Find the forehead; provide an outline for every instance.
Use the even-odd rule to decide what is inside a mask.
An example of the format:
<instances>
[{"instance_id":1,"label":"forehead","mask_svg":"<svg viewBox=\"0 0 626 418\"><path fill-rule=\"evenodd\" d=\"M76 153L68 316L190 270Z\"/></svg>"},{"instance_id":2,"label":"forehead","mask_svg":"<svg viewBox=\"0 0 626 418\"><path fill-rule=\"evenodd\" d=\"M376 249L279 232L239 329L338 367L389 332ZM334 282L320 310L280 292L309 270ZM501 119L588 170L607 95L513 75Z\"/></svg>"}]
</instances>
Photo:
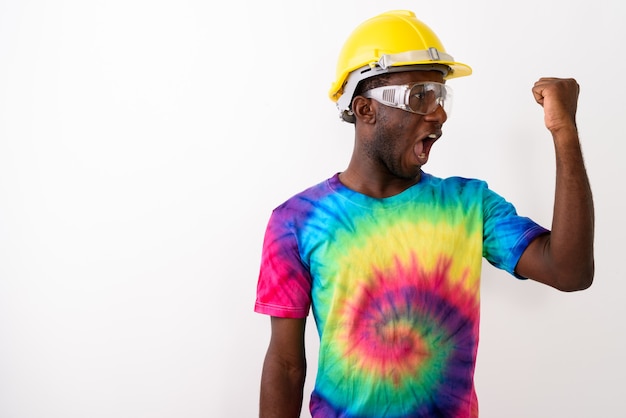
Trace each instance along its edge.
<instances>
[{"instance_id":1,"label":"forehead","mask_svg":"<svg viewBox=\"0 0 626 418\"><path fill-rule=\"evenodd\" d=\"M438 71L428 70L430 71L410 71L395 73L389 78L389 84L406 84L418 82L435 82L444 83L444 77L442 73Z\"/></svg>"}]
</instances>

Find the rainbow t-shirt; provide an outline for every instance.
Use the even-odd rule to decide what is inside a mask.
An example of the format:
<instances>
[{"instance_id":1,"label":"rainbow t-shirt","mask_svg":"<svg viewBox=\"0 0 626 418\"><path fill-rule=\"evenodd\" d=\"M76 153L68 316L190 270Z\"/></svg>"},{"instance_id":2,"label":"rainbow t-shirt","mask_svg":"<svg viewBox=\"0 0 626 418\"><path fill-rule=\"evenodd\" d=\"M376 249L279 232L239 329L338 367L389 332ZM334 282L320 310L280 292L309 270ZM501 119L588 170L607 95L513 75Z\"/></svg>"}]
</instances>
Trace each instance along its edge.
<instances>
[{"instance_id":1,"label":"rainbow t-shirt","mask_svg":"<svg viewBox=\"0 0 626 418\"><path fill-rule=\"evenodd\" d=\"M473 380L479 333L479 288L482 258L512 274L523 251L533 239L548 231L528 218L518 216L513 206L488 188L486 182L456 177L442 179L423 173L419 183L393 197L377 199L355 192L342 185L337 175L293 197L274 210L267 227L263 248L255 311L278 317L305 318L312 309L320 339L317 376L309 407L313 417L477 417L478 410Z\"/></svg>"}]
</instances>

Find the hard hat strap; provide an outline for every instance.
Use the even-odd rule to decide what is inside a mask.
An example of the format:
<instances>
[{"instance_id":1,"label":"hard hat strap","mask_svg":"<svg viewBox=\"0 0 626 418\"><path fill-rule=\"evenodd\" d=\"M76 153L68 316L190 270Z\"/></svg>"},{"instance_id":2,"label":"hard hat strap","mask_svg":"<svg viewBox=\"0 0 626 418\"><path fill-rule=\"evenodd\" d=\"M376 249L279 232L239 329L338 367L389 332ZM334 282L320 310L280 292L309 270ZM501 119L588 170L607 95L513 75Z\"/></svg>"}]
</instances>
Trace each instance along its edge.
<instances>
[{"instance_id":1,"label":"hard hat strap","mask_svg":"<svg viewBox=\"0 0 626 418\"><path fill-rule=\"evenodd\" d=\"M377 63L373 63L370 65L376 65L384 69L394 66L394 64L403 63L409 63L422 62L426 63L429 61L443 61L454 62L453 57L446 53L438 51L436 48L432 47L427 50L408 51L396 54L386 54L382 55Z\"/></svg>"}]
</instances>

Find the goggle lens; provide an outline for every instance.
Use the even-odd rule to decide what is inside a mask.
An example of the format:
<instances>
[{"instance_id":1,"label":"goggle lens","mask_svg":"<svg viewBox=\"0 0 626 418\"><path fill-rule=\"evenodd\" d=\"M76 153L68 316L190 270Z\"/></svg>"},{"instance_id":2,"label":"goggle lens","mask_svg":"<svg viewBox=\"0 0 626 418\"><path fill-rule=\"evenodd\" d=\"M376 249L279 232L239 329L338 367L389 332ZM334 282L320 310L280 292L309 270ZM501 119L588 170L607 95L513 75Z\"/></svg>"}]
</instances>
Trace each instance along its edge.
<instances>
[{"instance_id":1,"label":"goggle lens","mask_svg":"<svg viewBox=\"0 0 626 418\"><path fill-rule=\"evenodd\" d=\"M447 101L447 90L445 85L441 84L427 83L421 83L419 84L412 85L409 91L406 105L412 112L424 115L432 113L436 110L438 106L443 106L445 111L445 105Z\"/></svg>"}]
</instances>

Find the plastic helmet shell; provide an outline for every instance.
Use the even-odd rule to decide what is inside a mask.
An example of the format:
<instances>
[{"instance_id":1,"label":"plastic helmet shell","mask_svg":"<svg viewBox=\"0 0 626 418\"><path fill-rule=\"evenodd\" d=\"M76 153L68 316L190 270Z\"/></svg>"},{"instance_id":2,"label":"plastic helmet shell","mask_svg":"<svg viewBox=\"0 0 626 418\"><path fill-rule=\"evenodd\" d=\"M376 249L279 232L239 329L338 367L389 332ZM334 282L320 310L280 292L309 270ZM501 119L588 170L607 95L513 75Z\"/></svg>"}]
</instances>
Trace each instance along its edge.
<instances>
[{"instance_id":1,"label":"plastic helmet shell","mask_svg":"<svg viewBox=\"0 0 626 418\"><path fill-rule=\"evenodd\" d=\"M457 62L446 52L442 43L435 33L424 23L417 19L413 12L405 10L387 11L362 23L353 31L344 44L339 55L336 72L336 80L332 83L329 93L330 98L335 102L345 93L344 89L346 82L353 71L368 66L372 68L379 67L382 60L389 56L401 57L390 62L384 72L388 72L393 67L423 65L442 65L448 67L449 71L445 75L445 79L470 75L472 71L468 65ZM417 54L406 54L413 51ZM394 67L395 71L401 70ZM366 76L360 79L369 78Z\"/></svg>"}]
</instances>

